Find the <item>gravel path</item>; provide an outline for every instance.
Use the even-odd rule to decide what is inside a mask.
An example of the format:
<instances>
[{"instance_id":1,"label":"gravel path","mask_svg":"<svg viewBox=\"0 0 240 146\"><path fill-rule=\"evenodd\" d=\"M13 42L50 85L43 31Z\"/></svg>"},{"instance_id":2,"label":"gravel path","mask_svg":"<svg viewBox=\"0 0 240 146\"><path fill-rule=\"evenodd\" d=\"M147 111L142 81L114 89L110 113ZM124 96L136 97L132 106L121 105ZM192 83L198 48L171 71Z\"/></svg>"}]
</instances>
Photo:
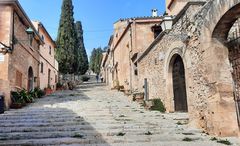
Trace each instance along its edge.
<instances>
[{"instance_id":1,"label":"gravel path","mask_svg":"<svg viewBox=\"0 0 240 146\"><path fill-rule=\"evenodd\" d=\"M0 145L40 145L73 145L96 146L220 146L223 145L209 139L213 138L201 132L201 130L189 128L187 124L188 120L187 114L178 113L172 114L164 114L154 111L147 111L137 103L131 101L121 93L116 91L110 91L104 86L100 84L89 83L81 86L76 91L68 91L58 92L53 95L38 100L34 103L20 110L11 110L0 116ZM228 139L233 145L240 146L240 141L236 138L220 138L224 140ZM183 139L190 140L188 141L183 141Z\"/></svg>"}]
</instances>

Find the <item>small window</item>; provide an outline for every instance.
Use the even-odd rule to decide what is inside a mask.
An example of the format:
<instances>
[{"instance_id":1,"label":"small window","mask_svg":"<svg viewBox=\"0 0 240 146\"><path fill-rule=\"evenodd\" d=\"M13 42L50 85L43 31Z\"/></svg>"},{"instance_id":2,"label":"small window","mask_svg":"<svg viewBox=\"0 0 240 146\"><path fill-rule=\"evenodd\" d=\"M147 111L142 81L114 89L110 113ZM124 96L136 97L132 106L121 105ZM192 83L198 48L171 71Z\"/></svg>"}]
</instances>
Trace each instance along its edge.
<instances>
[{"instance_id":1,"label":"small window","mask_svg":"<svg viewBox=\"0 0 240 146\"><path fill-rule=\"evenodd\" d=\"M158 36L162 31L162 30L161 26L155 25L152 27L152 30L154 34L154 38L155 40Z\"/></svg>"},{"instance_id":2,"label":"small window","mask_svg":"<svg viewBox=\"0 0 240 146\"><path fill-rule=\"evenodd\" d=\"M18 71L16 71L16 86L20 87L21 89L22 85L22 73Z\"/></svg>"},{"instance_id":3,"label":"small window","mask_svg":"<svg viewBox=\"0 0 240 146\"><path fill-rule=\"evenodd\" d=\"M49 47L49 53L51 56L52 53L52 49L50 45Z\"/></svg>"},{"instance_id":4,"label":"small window","mask_svg":"<svg viewBox=\"0 0 240 146\"><path fill-rule=\"evenodd\" d=\"M55 75L55 83L59 82L58 81L58 77L59 76Z\"/></svg>"},{"instance_id":5,"label":"small window","mask_svg":"<svg viewBox=\"0 0 240 146\"><path fill-rule=\"evenodd\" d=\"M138 76L138 67L137 63L134 63L134 75L137 76Z\"/></svg>"},{"instance_id":6,"label":"small window","mask_svg":"<svg viewBox=\"0 0 240 146\"><path fill-rule=\"evenodd\" d=\"M42 74L43 72L43 65L44 67L43 62L41 62L41 69L40 70Z\"/></svg>"},{"instance_id":7,"label":"small window","mask_svg":"<svg viewBox=\"0 0 240 146\"><path fill-rule=\"evenodd\" d=\"M44 40L44 36L42 34L41 38L43 42Z\"/></svg>"}]
</instances>

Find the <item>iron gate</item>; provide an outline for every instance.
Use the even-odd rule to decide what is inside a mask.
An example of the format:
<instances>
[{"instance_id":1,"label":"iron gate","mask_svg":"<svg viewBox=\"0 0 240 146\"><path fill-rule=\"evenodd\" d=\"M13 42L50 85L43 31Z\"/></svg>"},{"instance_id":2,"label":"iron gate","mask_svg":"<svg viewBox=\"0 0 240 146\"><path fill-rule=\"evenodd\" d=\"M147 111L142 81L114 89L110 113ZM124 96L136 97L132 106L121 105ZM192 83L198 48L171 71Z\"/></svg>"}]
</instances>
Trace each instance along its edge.
<instances>
[{"instance_id":1,"label":"iron gate","mask_svg":"<svg viewBox=\"0 0 240 146\"><path fill-rule=\"evenodd\" d=\"M240 42L239 29L236 29L236 30L232 32L227 45L229 50L229 59L232 66L232 76L233 80L234 94L234 99L236 107L238 123L238 124L240 128Z\"/></svg>"}]
</instances>

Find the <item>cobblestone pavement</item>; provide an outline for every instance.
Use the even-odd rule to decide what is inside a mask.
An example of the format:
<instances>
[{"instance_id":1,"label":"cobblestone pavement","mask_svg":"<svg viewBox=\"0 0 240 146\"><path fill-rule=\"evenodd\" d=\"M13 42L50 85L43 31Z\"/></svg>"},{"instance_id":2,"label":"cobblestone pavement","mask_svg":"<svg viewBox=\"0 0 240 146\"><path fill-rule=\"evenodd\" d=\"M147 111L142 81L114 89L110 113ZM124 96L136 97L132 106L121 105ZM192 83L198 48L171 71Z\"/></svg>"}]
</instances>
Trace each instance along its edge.
<instances>
[{"instance_id":1,"label":"cobblestone pavement","mask_svg":"<svg viewBox=\"0 0 240 146\"><path fill-rule=\"evenodd\" d=\"M205 134L200 130L188 128L187 123L187 114L164 114L154 111L147 111L137 103L131 101L120 92L107 90L105 86L98 84L85 84L75 91L68 91L58 92L53 95L38 100L33 104L19 110L11 110L0 116L0 145L74 145L97 146L214 146L223 145L211 140L211 137ZM234 145L240 145L238 138L227 138ZM187 140L189 141L183 141L183 139ZM226 138L220 138L225 140Z\"/></svg>"}]
</instances>

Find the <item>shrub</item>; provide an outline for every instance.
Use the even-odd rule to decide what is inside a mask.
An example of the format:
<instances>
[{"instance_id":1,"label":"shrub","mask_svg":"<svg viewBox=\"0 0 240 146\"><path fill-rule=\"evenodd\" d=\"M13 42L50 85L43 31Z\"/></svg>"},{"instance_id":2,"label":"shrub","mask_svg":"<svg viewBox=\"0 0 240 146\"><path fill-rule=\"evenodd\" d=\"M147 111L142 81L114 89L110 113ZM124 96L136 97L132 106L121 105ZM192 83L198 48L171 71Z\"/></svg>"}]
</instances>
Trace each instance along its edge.
<instances>
[{"instance_id":1,"label":"shrub","mask_svg":"<svg viewBox=\"0 0 240 146\"><path fill-rule=\"evenodd\" d=\"M162 101L160 100L162 99L153 99L152 101L153 103L153 107L152 105L151 110L154 110L159 111L164 113L166 110L166 109Z\"/></svg>"},{"instance_id":2,"label":"shrub","mask_svg":"<svg viewBox=\"0 0 240 146\"><path fill-rule=\"evenodd\" d=\"M82 76L81 79L83 82L86 82L90 80L90 77L86 76Z\"/></svg>"},{"instance_id":3,"label":"shrub","mask_svg":"<svg viewBox=\"0 0 240 146\"><path fill-rule=\"evenodd\" d=\"M30 91L32 92L26 92L28 91L24 89L20 91L19 94L24 100L26 103L30 103L34 101L34 92Z\"/></svg>"},{"instance_id":4,"label":"shrub","mask_svg":"<svg viewBox=\"0 0 240 146\"><path fill-rule=\"evenodd\" d=\"M195 141L191 138L185 137L187 138L182 139L182 141L184 141L188 142Z\"/></svg>"},{"instance_id":5,"label":"shrub","mask_svg":"<svg viewBox=\"0 0 240 146\"><path fill-rule=\"evenodd\" d=\"M11 98L13 103L20 104L26 103L25 102L25 101L23 97L22 98L20 94L19 93L19 92L12 91L11 94Z\"/></svg>"},{"instance_id":6,"label":"shrub","mask_svg":"<svg viewBox=\"0 0 240 146\"><path fill-rule=\"evenodd\" d=\"M63 84L59 83L57 83L56 86L56 88L62 88L63 86Z\"/></svg>"},{"instance_id":7,"label":"shrub","mask_svg":"<svg viewBox=\"0 0 240 146\"><path fill-rule=\"evenodd\" d=\"M232 145L231 141L230 143L227 139L225 140L217 140L217 143L219 143L227 145Z\"/></svg>"},{"instance_id":8,"label":"shrub","mask_svg":"<svg viewBox=\"0 0 240 146\"><path fill-rule=\"evenodd\" d=\"M39 88L35 88L35 89L29 92L29 94L31 94L33 98L40 98L45 95L45 92Z\"/></svg>"},{"instance_id":9,"label":"shrub","mask_svg":"<svg viewBox=\"0 0 240 146\"><path fill-rule=\"evenodd\" d=\"M116 135L119 136L123 136L127 133L120 132Z\"/></svg>"}]
</instances>

